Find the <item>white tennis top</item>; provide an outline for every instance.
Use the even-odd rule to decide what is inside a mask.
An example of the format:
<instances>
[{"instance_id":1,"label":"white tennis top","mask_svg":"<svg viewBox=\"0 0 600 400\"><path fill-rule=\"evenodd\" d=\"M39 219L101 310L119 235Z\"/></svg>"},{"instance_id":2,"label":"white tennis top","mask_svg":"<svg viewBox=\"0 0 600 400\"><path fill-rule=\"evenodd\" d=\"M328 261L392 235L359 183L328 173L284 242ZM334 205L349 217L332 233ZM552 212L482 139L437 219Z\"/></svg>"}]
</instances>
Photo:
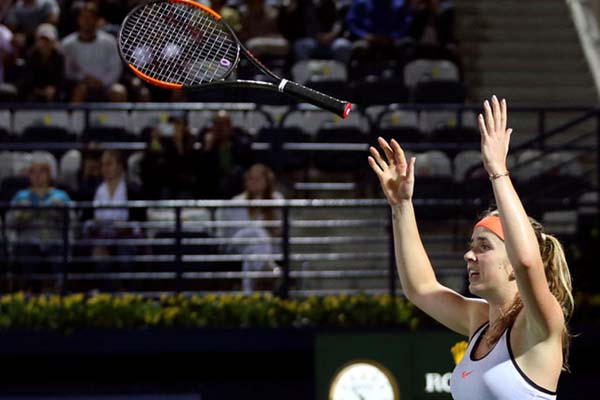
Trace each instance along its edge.
<instances>
[{"instance_id":1,"label":"white tennis top","mask_svg":"<svg viewBox=\"0 0 600 400\"><path fill-rule=\"evenodd\" d=\"M528 378L516 363L510 345L510 327L506 330L493 348L483 357L477 360L474 356L474 351L489 323L486 323L475 332L460 363L454 369L450 383L453 400L525 400L529 399L544 400L556 400L556 393L541 387Z\"/></svg>"}]
</instances>

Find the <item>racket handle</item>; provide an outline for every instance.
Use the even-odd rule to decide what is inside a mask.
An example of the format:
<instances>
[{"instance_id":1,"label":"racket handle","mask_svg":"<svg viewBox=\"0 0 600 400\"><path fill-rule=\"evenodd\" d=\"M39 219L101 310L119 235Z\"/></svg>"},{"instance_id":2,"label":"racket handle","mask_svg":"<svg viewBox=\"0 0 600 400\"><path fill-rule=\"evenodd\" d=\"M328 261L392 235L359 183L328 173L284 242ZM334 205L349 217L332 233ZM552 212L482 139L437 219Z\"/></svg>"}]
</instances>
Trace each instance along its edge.
<instances>
[{"instance_id":1,"label":"racket handle","mask_svg":"<svg viewBox=\"0 0 600 400\"><path fill-rule=\"evenodd\" d=\"M343 118L346 118L349 114L353 105L348 102L341 101L328 95L322 93L291 81L283 79L279 85L279 90L284 93L292 95L301 100L330 111L338 115Z\"/></svg>"}]
</instances>

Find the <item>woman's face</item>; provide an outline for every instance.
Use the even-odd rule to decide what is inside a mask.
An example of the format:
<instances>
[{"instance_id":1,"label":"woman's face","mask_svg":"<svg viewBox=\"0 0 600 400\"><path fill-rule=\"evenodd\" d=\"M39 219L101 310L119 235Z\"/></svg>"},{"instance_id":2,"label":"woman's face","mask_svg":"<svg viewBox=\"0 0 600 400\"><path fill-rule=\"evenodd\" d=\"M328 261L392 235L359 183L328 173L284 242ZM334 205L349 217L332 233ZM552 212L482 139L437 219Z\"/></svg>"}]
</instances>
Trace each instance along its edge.
<instances>
[{"instance_id":1,"label":"woman's face","mask_svg":"<svg viewBox=\"0 0 600 400\"><path fill-rule=\"evenodd\" d=\"M51 182L51 177L49 165L45 163L33 163L29 169L29 175L30 183L33 188L45 188L50 186Z\"/></svg>"},{"instance_id":2,"label":"woman's face","mask_svg":"<svg viewBox=\"0 0 600 400\"><path fill-rule=\"evenodd\" d=\"M113 155L106 153L102 155L101 162L101 168L102 176L104 180L111 180L118 179L122 176L123 170L121 166L117 160Z\"/></svg>"},{"instance_id":3,"label":"woman's face","mask_svg":"<svg viewBox=\"0 0 600 400\"><path fill-rule=\"evenodd\" d=\"M496 235L484 227L477 227L473 232L470 242L470 249L465 253L464 258L467 264L470 292L479 296L484 297L485 294L502 287L509 281L512 268L508 259L504 242Z\"/></svg>"},{"instance_id":4,"label":"woman's face","mask_svg":"<svg viewBox=\"0 0 600 400\"><path fill-rule=\"evenodd\" d=\"M262 195L267 189L268 183L265 175L260 169L256 168L251 168L248 172L245 181L245 187L247 192L254 195Z\"/></svg>"},{"instance_id":5,"label":"woman's face","mask_svg":"<svg viewBox=\"0 0 600 400\"><path fill-rule=\"evenodd\" d=\"M52 41L45 37L37 37L36 40L36 46L39 51L43 54L50 54L52 51L54 47L54 43Z\"/></svg>"}]
</instances>

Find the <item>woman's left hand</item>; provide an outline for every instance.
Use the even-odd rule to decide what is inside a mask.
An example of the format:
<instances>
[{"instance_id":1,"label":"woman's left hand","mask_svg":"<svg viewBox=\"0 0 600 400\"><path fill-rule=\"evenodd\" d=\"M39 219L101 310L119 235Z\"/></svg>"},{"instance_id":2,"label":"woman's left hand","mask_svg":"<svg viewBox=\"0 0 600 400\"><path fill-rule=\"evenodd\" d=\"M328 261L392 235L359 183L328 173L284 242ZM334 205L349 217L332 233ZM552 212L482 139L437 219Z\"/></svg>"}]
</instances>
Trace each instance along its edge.
<instances>
[{"instance_id":1,"label":"woman's left hand","mask_svg":"<svg viewBox=\"0 0 600 400\"><path fill-rule=\"evenodd\" d=\"M478 121L481 137L481 152L484 166L489 175L494 175L503 174L507 172L506 162L512 129L507 129L507 109L506 100L499 101L495 95L492 97L491 104L487 99L484 103L484 115L479 114Z\"/></svg>"}]
</instances>

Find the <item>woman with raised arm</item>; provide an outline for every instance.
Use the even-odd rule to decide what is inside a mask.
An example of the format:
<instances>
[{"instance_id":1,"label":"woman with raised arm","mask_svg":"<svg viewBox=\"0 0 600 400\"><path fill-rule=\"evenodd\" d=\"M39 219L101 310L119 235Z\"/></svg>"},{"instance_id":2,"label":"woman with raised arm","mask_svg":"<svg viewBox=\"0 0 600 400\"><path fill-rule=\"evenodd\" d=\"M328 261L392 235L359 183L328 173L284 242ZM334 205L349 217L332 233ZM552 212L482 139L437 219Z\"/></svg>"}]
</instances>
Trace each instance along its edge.
<instances>
[{"instance_id":1,"label":"woman with raised arm","mask_svg":"<svg viewBox=\"0 0 600 400\"><path fill-rule=\"evenodd\" d=\"M455 400L480 399L555 399L560 372L567 367L569 336L566 323L573 310L570 275L562 247L555 237L544 233L541 224L528 217L512 184L506 163L512 129L507 129L507 109L505 100L500 101L494 96L491 102L484 102L484 115L479 115L482 159L493 188L497 210L489 213L474 225L470 247L464 256L469 278L469 291L479 299L465 297L439 283L420 239L412 203L415 157L407 161L399 144L394 140L389 143L380 138L379 143L386 159L374 148L370 149L369 164L377 175L392 211L397 266L402 287L407 298L423 311L447 327L470 338L465 355L455 369L451 379L451 391Z\"/></svg>"}]
</instances>

